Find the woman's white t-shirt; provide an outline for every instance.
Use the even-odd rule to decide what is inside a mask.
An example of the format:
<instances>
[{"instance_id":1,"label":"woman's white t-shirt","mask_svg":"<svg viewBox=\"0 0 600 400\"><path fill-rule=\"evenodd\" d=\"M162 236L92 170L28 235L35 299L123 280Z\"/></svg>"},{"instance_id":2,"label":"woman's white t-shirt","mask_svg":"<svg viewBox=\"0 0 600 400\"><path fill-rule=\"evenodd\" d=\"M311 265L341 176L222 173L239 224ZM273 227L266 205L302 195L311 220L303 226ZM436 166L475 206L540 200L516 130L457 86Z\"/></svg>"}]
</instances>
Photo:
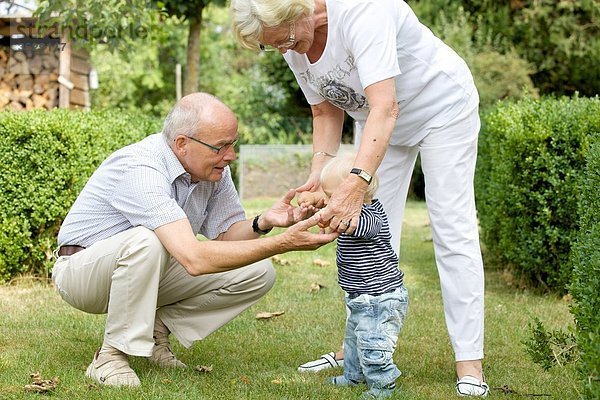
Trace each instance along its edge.
<instances>
[{"instance_id":1,"label":"woman's white t-shirt","mask_svg":"<svg viewBox=\"0 0 600 400\"><path fill-rule=\"evenodd\" d=\"M471 74L466 64L455 52L436 37L427 27L420 23L411 8L403 0L326 0L328 23L328 36L323 54L315 63L311 63L305 54L287 51L284 57L294 74L309 104L313 105L326 101L346 111L359 124L359 129L363 127L369 112L369 107L364 89L374 83L394 77L400 113L390 143L411 146L417 144L431 129L441 127L458 115L476 92Z\"/></svg>"}]
</instances>

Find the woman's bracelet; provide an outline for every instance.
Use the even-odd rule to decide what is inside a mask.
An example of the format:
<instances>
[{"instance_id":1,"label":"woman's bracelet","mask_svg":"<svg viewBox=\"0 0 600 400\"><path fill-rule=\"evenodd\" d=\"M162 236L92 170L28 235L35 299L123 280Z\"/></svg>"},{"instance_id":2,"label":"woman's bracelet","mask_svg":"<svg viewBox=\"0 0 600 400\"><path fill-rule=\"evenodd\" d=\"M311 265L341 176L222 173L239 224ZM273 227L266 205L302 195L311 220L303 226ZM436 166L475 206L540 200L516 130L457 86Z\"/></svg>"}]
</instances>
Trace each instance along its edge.
<instances>
[{"instance_id":1,"label":"woman's bracelet","mask_svg":"<svg viewBox=\"0 0 600 400\"><path fill-rule=\"evenodd\" d=\"M313 155L314 156L320 155L330 157L337 157L335 156L337 155L333 154L323 151L316 151L318 152L314 152Z\"/></svg>"}]
</instances>

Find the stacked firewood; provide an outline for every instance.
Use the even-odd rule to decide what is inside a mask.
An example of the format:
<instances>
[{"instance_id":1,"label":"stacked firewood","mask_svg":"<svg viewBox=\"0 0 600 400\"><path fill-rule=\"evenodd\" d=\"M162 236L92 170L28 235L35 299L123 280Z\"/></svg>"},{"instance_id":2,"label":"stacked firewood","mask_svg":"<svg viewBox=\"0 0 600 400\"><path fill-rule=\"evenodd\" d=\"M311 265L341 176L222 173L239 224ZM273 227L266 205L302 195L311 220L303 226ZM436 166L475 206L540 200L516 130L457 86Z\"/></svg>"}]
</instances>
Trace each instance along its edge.
<instances>
[{"instance_id":1,"label":"stacked firewood","mask_svg":"<svg viewBox=\"0 0 600 400\"><path fill-rule=\"evenodd\" d=\"M58 81L59 73L59 58L55 51L48 48L41 51L27 53L13 50L7 47L0 47L0 109L27 110L38 108L52 109L58 106L59 85Z\"/></svg>"}]
</instances>

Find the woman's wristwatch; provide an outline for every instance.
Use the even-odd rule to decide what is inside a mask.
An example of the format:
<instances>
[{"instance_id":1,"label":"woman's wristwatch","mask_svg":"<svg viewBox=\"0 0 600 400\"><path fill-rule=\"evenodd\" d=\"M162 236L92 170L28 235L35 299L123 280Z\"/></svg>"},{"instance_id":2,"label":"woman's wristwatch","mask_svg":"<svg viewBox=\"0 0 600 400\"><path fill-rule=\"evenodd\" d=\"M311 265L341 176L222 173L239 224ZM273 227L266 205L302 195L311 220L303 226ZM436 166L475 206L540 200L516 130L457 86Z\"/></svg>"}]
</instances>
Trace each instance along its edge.
<instances>
[{"instance_id":1,"label":"woman's wristwatch","mask_svg":"<svg viewBox=\"0 0 600 400\"><path fill-rule=\"evenodd\" d=\"M367 172L362 169L356 168L351 168L353 169L349 172L357 175L367 182L367 184L370 184L372 180L372 176Z\"/></svg>"}]
</instances>

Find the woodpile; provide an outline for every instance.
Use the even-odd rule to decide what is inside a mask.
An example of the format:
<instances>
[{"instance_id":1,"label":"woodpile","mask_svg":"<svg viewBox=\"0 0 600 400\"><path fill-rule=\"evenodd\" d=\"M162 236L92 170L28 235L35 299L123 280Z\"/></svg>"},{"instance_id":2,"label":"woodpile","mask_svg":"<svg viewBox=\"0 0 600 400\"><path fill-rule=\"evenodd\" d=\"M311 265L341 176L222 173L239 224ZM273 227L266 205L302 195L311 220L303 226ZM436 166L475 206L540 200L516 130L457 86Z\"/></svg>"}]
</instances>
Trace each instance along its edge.
<instances>
[{"instance_id":1,"label":"woodpile","mask_svg":"<svg viewBox=\"0 0 600 400\"><path fill-rule=\"evenodd\" d=\"M37 108L51 109L59 106L59 58L56 52L49 48L29 54L19 51L15 51L7 47L0 47L0 109L29 110Z\"/></svg>"}]
</instances>

